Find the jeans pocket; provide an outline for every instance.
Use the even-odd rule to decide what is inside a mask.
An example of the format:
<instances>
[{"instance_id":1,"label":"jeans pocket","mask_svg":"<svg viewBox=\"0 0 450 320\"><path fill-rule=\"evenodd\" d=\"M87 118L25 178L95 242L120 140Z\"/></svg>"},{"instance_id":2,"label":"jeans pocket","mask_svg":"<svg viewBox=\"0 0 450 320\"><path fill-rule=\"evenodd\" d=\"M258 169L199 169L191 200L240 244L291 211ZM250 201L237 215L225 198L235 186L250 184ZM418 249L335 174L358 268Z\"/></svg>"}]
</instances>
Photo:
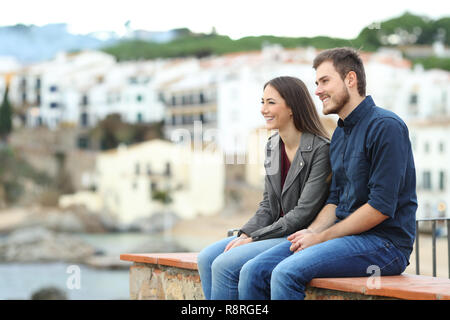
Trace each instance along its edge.
<instances>
[{"instance_id":1,"label":"jeans pocket","mask_svg":"<svg viewBox=\"0 0 450 320\"><path fill-rule=\"evenodd\" d=\"M401 252L391 243L386 241L384 244L385 257L384 261L384 265L381 269L381 275L399 275L404 271L406 267L405 260L403 257Z\"/></svg>"}]
</instances>

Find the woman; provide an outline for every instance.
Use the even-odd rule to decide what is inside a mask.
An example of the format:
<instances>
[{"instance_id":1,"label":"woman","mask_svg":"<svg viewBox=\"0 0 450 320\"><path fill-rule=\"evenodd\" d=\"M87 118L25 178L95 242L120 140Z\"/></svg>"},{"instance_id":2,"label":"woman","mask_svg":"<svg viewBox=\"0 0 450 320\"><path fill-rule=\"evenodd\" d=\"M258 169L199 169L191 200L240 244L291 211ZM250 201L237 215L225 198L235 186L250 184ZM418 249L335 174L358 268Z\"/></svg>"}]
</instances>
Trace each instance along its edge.
<instances>
[{"instance_id":1,"label":"woman","mask_svg":"<svg viewBox=\"0 0 450 320\"><path fill-rule=\"evenodd\" d=\"M240 230L237 236L229 237L213 244L202 250L198 256L198 265L202 286L206 299L234 300L239 298L239 287L240 271L245 263L265 251L286 240L287 236L301 229L308 227L322 207L327 197L331 170L329 160L329 142L327 133L321 123L313 101L304 83L299 79L292 77L278 77L264 84L261 112L266 121L266 126L270 131L277 128L278 132L270 137L266 147L266 159L264 164L266 171L263 199L256 213Z\"/></svg>"}]
</instances>

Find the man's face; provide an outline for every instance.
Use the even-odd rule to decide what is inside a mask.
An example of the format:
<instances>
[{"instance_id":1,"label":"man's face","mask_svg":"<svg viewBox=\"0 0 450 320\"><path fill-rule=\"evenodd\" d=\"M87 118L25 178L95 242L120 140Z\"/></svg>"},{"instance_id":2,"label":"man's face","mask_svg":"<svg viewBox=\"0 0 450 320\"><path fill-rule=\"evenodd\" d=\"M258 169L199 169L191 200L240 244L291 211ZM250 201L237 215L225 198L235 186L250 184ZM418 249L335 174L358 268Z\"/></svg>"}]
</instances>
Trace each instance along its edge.
<instances>
[{"instance_id":1,"label":"man's face","mask_svg":"<svg viewBox=\"0 0 450 320\"><path fill-rule=\"evenodd\" d=\"M323 115L334 114L338 114L350 100L350 94L344 82L341 78L339 74L335 69L331 61L325 61L317 67L316 74L316 83L317 87L315 94L319 97L323 104Z\"/></svg>"}]
</instances>

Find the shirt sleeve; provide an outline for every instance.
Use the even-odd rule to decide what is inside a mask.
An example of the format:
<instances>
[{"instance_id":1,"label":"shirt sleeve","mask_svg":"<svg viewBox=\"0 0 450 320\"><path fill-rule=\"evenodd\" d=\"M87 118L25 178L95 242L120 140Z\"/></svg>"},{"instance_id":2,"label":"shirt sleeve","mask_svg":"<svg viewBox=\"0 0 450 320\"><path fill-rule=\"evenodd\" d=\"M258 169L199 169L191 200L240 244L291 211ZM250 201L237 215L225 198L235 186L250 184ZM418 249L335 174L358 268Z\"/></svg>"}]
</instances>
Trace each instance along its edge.
<instances>
[{"instance_id":1,"label":"shirt sleeve","mask_svg":"<svg viewBox=\"0 0 450 320\"><path fill-rule=\"evenodd\" d=\"M329 194L326 204L333 204L337 206L339 203L339 195L338 190L336 186L336 180L333 172L331 179L330 191Z\"/></svg>"},{"instance_id":2,"label":"shirt sleeve","mask_svg":"<svg viewBox=\"0 0 450 320\"><path fill-rule=\"evenodd\" d=\"M407 165L411 150L408 132L406 125L400 120L393 118L384 118L374 122L370 127L368 133L367 146L369 154L370 164L370 175L368 185L369 190L368 203L383 214L393 218L396 212L399 195L402 186L404 182Z\"/></svg>"}]
</instances>

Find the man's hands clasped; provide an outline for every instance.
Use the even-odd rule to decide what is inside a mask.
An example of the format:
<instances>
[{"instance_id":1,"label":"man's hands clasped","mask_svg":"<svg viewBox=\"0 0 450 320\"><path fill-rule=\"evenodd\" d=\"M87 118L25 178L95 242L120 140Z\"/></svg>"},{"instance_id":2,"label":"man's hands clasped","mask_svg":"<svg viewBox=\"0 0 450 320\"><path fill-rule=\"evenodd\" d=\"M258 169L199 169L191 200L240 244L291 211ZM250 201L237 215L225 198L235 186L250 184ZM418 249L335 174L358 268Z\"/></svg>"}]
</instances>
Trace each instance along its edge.
<instances>
[{"instance_id":1,"label":"man's hands clasped","mask_svg":"<svg viewBox=\"0 0 450 320\"><path fill-rule=\"evenodd\" d=\"M290 246L290 250L296 253L302 250L319 243L323 242L321 234L311 231L313 230L307 229L303 229L294 233L287 237L287 241L288 240L293 244Z\"/></svg>"}]
</instances>

